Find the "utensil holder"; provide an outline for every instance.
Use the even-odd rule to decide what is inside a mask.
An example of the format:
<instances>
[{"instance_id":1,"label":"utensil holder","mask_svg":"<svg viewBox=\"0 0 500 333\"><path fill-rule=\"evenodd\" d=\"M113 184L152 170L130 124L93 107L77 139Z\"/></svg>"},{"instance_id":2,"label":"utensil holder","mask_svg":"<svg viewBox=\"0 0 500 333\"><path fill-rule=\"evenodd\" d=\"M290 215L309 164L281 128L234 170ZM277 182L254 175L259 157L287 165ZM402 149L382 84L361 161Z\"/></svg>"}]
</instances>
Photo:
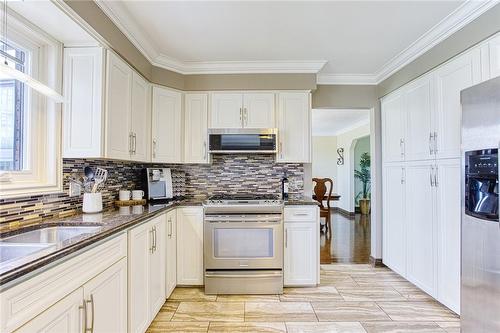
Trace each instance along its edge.
<instances>
[{"instance_id":1,"label":"utensil holder","mask_svg":"<svg viewBox=\"0 0 500 333\"><path fill-rule=\"evenodd\" d=\"M102 194L99 192L95 193L84 193L83 198L83 204L82 211L85 213L96 213L101 212L103 207L102 202Z\"/></svg>"}]
</instances>

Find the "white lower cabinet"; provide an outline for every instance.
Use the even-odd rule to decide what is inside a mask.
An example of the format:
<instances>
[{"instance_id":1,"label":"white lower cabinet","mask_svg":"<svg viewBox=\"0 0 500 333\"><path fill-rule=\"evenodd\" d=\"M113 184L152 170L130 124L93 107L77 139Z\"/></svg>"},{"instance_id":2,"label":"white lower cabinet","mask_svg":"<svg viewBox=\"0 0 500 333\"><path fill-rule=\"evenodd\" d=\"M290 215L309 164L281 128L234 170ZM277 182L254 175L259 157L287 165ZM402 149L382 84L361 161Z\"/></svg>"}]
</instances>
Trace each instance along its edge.
<instances>
[{"instance_id":1,"label":"white lower cabinet","mask_svg":"<svg viewBox=\"0 0 500 333\"><path fill-rule=\"evenodd\" d=\"M204 285L204 280L203 273L204 268L203 261L203 208L201 207L183 207L177 209L177 285Z\"/></svg>"},{"instance_id":2,"label":"white lower cabinet","mask_svg":"<svg viewBox=\"0 0 500 333\"><path fill-rule=\"evenodd\" d=\"M319 284L319 211L317 207L312 206L301 207L285 208L284 237L284 286L311 286Z\"/></svg>"},{"instance_id":3,"label":"white lower cabinet","mask_svg":"<svg viewBox=\"0 0 500 333\"><path fill-rule=\"evenodd\" d=\"M79 288L65 297L39 315L17 330L18 333L41 333L82 332L83 330L82 310L83 298L83 288Z\"/></svg>"},{"instance_id":4,"label":"white lower cabinet","mask_svg":"<svg viewBox=\"0 0 500 333\"><path fill-rule=\"evenodd\" d=\"M432 161L425 161L410 163L406 169L406 209L407 235L406 239L407 253L407 279L435 298L436 296L437 279L436 262L437 249L436 238L437 233L436 226L436 208L435 204L436 194L434 188L434 175L435 167Z\"/></svg>"},{"instance_id":5,"label":"white lower cabinet","mask_svg":"<svg viewBox=\"0 0 500 333\"><path fill-rule=\"evenodd\" d=\"M161 215L149 221L134 228L129 231L128 258L129 256L128 271L129 282L128 301L129 306L128 313L128 328L129 332L145 332L151 322L165 301L165 257L166 215Z\"/></svg>"},{"instance_id":6,"label":"white lower cabinet","mask_svg":"<svg viewBox=\"0 0 500 333\"><path fill-rule=\"evenodd\" d=\"M166 217L167 221L166 232L166 277L165 281L166 289L166 298L169 298L171 294L175 288L177 283L177 240L176 234L177 226L177 216L176 209L167 213Z\"/></svg>"}]
</instances>

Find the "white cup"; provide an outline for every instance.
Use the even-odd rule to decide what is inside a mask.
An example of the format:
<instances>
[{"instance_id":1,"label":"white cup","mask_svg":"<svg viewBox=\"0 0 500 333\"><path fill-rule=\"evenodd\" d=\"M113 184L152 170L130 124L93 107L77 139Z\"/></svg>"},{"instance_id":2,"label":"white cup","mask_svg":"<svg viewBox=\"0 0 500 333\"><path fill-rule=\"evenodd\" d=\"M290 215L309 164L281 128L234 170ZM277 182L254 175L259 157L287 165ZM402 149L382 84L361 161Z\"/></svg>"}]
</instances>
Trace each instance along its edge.
<instances>
[{"instance_id":1,"label":"white cup","mask_svg":"<svg viewBox=\"0 0 500 333\"><path fill-rule=\"evenodd\" d=\"M144 191L140 190L133 190L132 193L132 200L142 200L142 199L144 195Z\"/></svg>"},{"instance_id":2,"label":"white cup","mask_svg":"<svg viewBox=\"0 0 500 333\"><path fill-rule=\"evenodd\" d=\"M126 201L130 200L131 192L127 190L120 190L119 193L119 200L122 201Z\"/></svg>"}]
</instances>

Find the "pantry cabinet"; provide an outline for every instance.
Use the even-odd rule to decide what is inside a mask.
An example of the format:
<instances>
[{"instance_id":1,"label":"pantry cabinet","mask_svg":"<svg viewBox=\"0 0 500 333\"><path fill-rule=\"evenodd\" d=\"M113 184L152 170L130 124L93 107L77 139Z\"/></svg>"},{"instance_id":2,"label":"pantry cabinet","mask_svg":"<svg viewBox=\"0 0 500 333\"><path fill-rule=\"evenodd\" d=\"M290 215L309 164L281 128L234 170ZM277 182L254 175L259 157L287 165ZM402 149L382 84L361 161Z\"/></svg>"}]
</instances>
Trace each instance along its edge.
<instances>
[{"instance_id":1,"label":"pantry cabinet","mask_svg":"<svg viewBox=\"0 0 500 333\"><path fill-rule=\"evenodd\" d=\"M203 207L183 207L177 209L177 285L203 285L204 281L203 248Z\"/></svg>"},{"instance_id":2,"label":"pantry cabinet","mask_svg":"<svg viewBox=\"0 0 500 333\"><path fill-rule=\"evenodd\" d=\"M383 170L383 259L383 263L402 276L406 276L406 269L407 259L406 255L407 231L407 224L405 218L405 205L406 201L405 194L405 166L396 164L385 164Z\"/></svg>"},{"instance_id":3,"label":"pantry cabinet","mask_svg":"<svg viewBox=\"0 0 500 333\"><path fill-rule=\"evenodd\" d=\"M403 105L403 95L401 91L398 91L382 99L381 103L382 113L382 136L383 156L383 160L387 162L404 161L404 139L406 136L406 117Z\"/></svg>"},{"instance_id":4,"label":"pantry cabinet","mask_svg":"<svg viewBox=\"0 0 500 333\"><path fill-rule=\"evenodd\" d=\"M210 128L275 128L275 94L271 92L239 93L211 93L211 107Z\"/></svg>"},{"instance_id":5,"label":"pantry cabinet","mask_svg":"<svg viewBox=\"0 0 500 333\"><path fill-rule=\"evenodd\" d=\"M201 163L199 164L209 163L208 146L208 131L207 127L208 121L208 95L203 93L189 93L185 95L185 107L184 148L184 162L187 163Z\"/></svg>"},{"instance_id":6,"label":"pantry cabinet","mask_svg":"<svg viewBox=\"0 0 500 333\"><path fill-rule=\"evenodd\" d=\"M277 121L278 129L278 151L276 161L284 163L309 163L311 159L311 120L310 93L306 92L279 92L278 97L279 101Z\"/></svg>"},{"instance_id":7,"label":"pantry cabinet","mask_svg":"<svg viewBox=\"0 0 500 333\"><path fill-rule=\"evenodd\" d=\"M166 238L166 278L165 280L166 298L169 298L176 286L177 282L177 238L176 234L177 226L177 216L176 209L167 213L166 217L167 221L166 230L167 233Z\"/></svg>"},{"instance_id":8,"label":"pantry cabinet","mask_svg":"<svg viewBox=\"0 0 500 333\"><path fill-rule=\"evenodd\" d=\"M161 87L154 86L152 96L152 139L151 143L152 155L151 159L153 162L166 163L182 163L183 134L182 125L182 93Z\"/></svg>"},{"instance_id":9,"label":"pantry cabinet","mask_svg":"<svg viewBox=\"0 0 500 333\"><path fill-rule=\"evenodd\" d=\"M165 301L165 259L166 215L161 215L128 231L128 257L129 289L128 294L129 298L128 325L130 332L145 332L147 328Z\"/></svg>"},{"instance_id":10,"label":"pantry cabinet","mask_svg":"<svg viewBox=\"0 0 500 333\"><path fill-rule=\"evenodd\" d=\"M313 286L319 283L318 266L319 268L319 211L317 207L312 206L285 208L284 235L284 286Z\"/></svg>"}]
</instances>

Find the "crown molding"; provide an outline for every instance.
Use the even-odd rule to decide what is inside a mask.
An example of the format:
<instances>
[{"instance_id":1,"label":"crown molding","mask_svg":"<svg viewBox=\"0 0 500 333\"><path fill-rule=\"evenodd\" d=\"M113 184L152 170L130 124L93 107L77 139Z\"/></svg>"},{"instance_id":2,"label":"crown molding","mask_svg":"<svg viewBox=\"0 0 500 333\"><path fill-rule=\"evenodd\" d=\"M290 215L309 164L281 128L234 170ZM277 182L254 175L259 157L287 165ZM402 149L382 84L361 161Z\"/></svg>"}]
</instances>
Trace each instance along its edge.
<instances>
[{"instance_id":1,"label":"crown molding","mask_svg":"<svg viewBox=\"0 0 500 333\"><path fill-rule=\"evenodd\" d=\"M347 85L366 84L377 85L428 51L432 48L458 31L500 2L499 0L483 1L468 0L425 33L409 46L387 62L379 70L372 74L318 74L317 79L317 84L332 85L338 85L343 84Z\"/></svg>"},{"instance_id":2,"label":"crown molding","mask_svg":"<svg viewBox=\"0 0 500 333\"><path fill-rule=\"evenodd\" d=\"M483 1L468 0L425 33L409 46L390 60L379 70L374 74L377 84L381 82L428 51L429 50L461 29L478 17L499 3L499 0Z\"/></svg>"},{"instance_id":3,"label":"crown molding","mask_svg":"<svg viewBox=\"0 0 500 333\"><path fill-rule=\"evenodd\" d=\"M185 75L194 74L230 74L253 73L318 73L327 62L322 60L302 61L216 61L198 62L182 61L160 53L148 36L139 29L128 12L119 1L96 0L96 3L101 9L131 42L153 65ZM468 0L420 37L413 43L390 60L377 71L370 74L318 74L316 83L326 85L376 85L384 80L447 38L499 3L499 0L482 1Z\"/></svg>"},{"instance_id":4,"label":"crown molding","mask_svg":"<svg viewBox=\"0 0 500 333\"><path fill-rule=\"evenodd\" d=\"M375 75L369 74L317 74L317 84L322 85L376 85L377 81Z\"/></svg>"}]
</instances>

